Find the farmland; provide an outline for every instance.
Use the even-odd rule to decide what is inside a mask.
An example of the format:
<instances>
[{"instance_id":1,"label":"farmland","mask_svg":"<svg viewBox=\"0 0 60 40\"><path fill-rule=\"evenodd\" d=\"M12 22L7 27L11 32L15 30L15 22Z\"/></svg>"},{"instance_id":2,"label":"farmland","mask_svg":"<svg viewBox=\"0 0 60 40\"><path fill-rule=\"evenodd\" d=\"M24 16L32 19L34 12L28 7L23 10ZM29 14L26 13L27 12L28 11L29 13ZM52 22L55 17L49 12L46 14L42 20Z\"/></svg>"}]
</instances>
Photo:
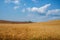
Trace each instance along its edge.
<instances>
[{"instance_id":1,"label":"farmland","mask_svg":"<svg viewBox=\"0 0 60 40\"><path fill-rule=\"evenodd\" d=\"M24 24L22 23L23 24L18 24L4 23L0 23L0 40L60 40L60 20L55 20L57 21L53 21L43 22L31 23L27 24L29 23Z\"/></svg>"}]
</instances>

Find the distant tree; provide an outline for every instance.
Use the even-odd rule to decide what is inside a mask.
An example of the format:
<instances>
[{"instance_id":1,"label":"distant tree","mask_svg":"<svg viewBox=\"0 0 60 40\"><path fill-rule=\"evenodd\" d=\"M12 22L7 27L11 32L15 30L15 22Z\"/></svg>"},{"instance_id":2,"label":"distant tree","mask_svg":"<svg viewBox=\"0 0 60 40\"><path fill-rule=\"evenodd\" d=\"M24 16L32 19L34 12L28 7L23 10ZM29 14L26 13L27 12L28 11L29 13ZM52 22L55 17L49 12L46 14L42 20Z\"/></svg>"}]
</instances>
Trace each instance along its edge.
<instances>
[{"instance_id":1,"label":"distant tree","mask_svg":"<svg viewBox=\"0 0 60 40\"><path fill-rule=\"evenodd\" d=\"M27 21L30 23L32 23L32 21Z\"/></svg>"},{"instance_id":2,"label":"distant tree","mask_svg":"<svg viewBox=\"0 0 60 40\"><path fill-rule=\"evenodd\" d=\"M32 23L32 21L26 21L24 22Z\"/></svg>"}]
</instances>

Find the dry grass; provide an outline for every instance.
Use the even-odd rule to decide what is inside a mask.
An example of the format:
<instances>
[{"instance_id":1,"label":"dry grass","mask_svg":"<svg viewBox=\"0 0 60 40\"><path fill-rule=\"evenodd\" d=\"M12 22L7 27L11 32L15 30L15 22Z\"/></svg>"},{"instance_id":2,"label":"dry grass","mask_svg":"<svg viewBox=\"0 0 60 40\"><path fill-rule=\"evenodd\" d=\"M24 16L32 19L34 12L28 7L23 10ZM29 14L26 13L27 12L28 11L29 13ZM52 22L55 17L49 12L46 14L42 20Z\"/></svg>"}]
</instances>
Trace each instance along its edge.
<instances>
[{"instance_id":1,"label":"dry grass","mask_svg":"<svg viewBox=\"0 0 60 40\"><path fill-rule=\"evenodd\" d=\"M24 24L4 24L0 23L0 40L60 40L60 21L52 21L48 22L38 23Z\"/></svg>"}]
</instances>

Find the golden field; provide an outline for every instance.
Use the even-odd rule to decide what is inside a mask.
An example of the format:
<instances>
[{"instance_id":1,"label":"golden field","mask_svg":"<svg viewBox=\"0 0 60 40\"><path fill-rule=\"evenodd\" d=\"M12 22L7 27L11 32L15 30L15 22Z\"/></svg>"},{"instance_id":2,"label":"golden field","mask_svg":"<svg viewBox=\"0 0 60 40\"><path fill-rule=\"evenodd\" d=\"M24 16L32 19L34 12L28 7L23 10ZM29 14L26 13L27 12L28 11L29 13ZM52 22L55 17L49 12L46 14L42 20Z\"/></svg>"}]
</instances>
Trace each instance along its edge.
<instances>
[{"instance_id":1,"label":"golden field","mask_svg":"<svg viewBox=\"0 0 60 40\"><path fill-rule=\"evenodd\" d=\"M11 24L5 23L0 23L0 40L60 40L60 20L55 20L57 21L51 21L45 22L41 22L37 23L39 22L35 23L23 24L13 24L9 23Z\"/></svg>"}]
</instances>

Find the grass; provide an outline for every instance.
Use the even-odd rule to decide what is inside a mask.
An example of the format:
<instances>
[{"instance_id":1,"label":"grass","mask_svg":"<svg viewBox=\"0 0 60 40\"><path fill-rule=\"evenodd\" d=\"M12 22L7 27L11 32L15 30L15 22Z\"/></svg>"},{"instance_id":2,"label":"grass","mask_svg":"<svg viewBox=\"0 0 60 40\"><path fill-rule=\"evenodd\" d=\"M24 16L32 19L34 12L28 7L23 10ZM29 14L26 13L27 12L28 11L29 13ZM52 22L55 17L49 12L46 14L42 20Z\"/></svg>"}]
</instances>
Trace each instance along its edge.
<instances>
[{"instance_id":1,"label":"grass","mask_svg":"<svg viewBox=\"0 0 60 40\"><path fill-rule=\"evenodd\" d=\"M0 23L0 40L60 40L60 21L52 21L48 22L45 22L37 23L23 24L9 24L5 23L4 25L4 23Z\"/></svg>"}]
</instances>

